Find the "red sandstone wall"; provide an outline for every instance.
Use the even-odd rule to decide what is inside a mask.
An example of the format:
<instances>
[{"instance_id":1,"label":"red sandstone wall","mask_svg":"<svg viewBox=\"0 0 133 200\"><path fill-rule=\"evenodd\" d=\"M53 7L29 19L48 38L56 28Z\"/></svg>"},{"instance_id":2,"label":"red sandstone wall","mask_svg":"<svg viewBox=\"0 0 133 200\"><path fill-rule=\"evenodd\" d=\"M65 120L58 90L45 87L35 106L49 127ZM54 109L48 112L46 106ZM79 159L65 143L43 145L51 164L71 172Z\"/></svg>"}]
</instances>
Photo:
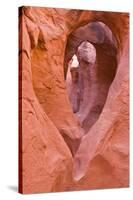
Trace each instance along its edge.
<instances>
[{"instance_id":1,"label":"red sandstone wall","mask_svg":"<svg viewBox=\"0 0 133 200\"><path fill-rule=\"evenodd\" d=\"M123 187L127 187L129 183L129 179L128 175L129 171L128 159L129 155L128 148L128 70L129 65L128 60L128 14L118 13L98 12L57 9L50 9L31 7L23 7L20 16L20 26L19 30L20 34L20 47L19 51L20 61L20 90L20 104L22 107L22 115L20 115L20 170L20 184L19 191L23 193L45 192L71 190L76 190L96 188ZM84 135L84 131L80 126L79 122L73 113L66 89L66 84L64 78L64 63L65 51L68 35L78 27L82 25L96 20L101 21L108 25L116 37L118 45L118 52L117 59L118 65L115 78L109 90L106 102L99 118L86 135Z\"/></svg>"}]
</instances>

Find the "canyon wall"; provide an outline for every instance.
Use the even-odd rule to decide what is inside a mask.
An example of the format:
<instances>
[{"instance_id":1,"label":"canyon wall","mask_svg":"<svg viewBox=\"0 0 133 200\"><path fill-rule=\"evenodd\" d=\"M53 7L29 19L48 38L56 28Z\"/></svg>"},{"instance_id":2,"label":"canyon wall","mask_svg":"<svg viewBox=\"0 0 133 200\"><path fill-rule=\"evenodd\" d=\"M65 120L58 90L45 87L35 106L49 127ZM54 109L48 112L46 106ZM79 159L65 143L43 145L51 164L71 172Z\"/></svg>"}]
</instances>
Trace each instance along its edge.
<instances>
[{"instance_id":1,"label":"canyon wall","mask_svg":"<svg viewBox=\"0 0 133 200\"><path fill-rule=\"evenodd\" d=\"M129 46L128 42L129 36L128 30L129 22L129 18L128 13L100 12L96 11L87 11L67 9L40 8L38 7L21 7L19 13L19 112L19 188L19 192L24 193L30 193L60 191L80 190L85 189L121 187L128 187L129 181L129 165L128 161L129 157L128 115L128 78L128 71L129 65L128 60ZM103 69L99 71L97 83L100 87L108 82L106 78L106 73L111 73L111 69L115 66L116 70L106 92L106 100L104 97L103 107L98 118L90 129L82 127L80 121L73 111L67 92L65 79L67 72L67 66L70 59L66 54L68 46L68 39L71 33L82 26L94 21L99 21L104 23L109 27L113 34L117 43L117 51L115 64L113 64L111 58L103 53L109 49L108 47L104 48L101 44L95 44L97 56L97 69ZM88 112L85 123L88 124L91 116ZM99 94L105 91L99 90Z\"/></svg>"}]
</instances>

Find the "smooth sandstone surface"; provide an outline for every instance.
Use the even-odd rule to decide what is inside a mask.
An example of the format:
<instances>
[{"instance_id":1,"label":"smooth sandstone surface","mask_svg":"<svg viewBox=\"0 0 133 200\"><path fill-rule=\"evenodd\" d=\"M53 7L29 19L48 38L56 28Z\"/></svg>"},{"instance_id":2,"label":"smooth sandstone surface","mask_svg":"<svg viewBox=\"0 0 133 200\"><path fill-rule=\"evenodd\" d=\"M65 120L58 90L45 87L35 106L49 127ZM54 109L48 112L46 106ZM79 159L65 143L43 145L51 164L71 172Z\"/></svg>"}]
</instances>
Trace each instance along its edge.
<instances>
[{"instance_id":1,"label":"smooth sandstone surface","mask_svg":"<svg viewBox=\"0 0 133 200\"><path fill-rule=\"evenodd\" d=\"M128 31L129 21L129 17L128 13L116 13L92 11L88 11L32 7L22 7L19 18L19 58L20 63L19 68L20 72L19 99L21 115L20 116L20 131L19 136L20 142L19 191L22 193L36 193L41 192L64 191L101 188L124 187L128 187L129 183L129 118L129 98L128 100L129 93L128 72L129 64L128 60L129 48L129 35ZM102 43L98 43L96 39L96 31L94 35L95 42L94 46L96 50L96 68L99 73L96 73L96 87L92 87L91 90L95 88L94 92L97 96L88 97L91 103L86 103L86 113L82 113L84 117L83 124L73 111L67 90L67 85L65 80L68 64L77 47L77 42L71 43L71 34L75 32L78 28L96 21L103 22L110 28L115 38L113 38L110 32L106 28L106 38L103 34L99 38ZM97 106L97 102L102 108L98 114L94 112L91 113L88 108ZM103 24L99 25L105 28ZM89 87L85 84L85 88ZM108 50L109 53L104 53Z\"/></svg>"}]
</instances>

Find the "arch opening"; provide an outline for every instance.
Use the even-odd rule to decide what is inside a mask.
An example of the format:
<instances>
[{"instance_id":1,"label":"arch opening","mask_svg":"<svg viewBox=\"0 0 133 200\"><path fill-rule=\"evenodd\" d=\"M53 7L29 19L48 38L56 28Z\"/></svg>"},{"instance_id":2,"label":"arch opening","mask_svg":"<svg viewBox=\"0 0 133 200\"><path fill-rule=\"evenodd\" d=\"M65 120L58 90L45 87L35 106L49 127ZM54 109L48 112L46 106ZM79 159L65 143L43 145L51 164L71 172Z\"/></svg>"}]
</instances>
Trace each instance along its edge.
<instances>
[{"instance_id":1,"label":"arch opening","mask_svg":"<svg viewBox=\"0 0 133 200\"><path fill-rule=\"evenodd\" d=\"M116 73L117 67L117 42L112 32L107 25L102 22L92 22L80 27L75 30L69 35L66 47L64 63L64 71L69 99L72 106L73 111L80 123L82 128L84 128L86 134L92 126L98 119L102 111L106 101L108 94L109 89L114 78Z\"/></svg>"}]
</instances>

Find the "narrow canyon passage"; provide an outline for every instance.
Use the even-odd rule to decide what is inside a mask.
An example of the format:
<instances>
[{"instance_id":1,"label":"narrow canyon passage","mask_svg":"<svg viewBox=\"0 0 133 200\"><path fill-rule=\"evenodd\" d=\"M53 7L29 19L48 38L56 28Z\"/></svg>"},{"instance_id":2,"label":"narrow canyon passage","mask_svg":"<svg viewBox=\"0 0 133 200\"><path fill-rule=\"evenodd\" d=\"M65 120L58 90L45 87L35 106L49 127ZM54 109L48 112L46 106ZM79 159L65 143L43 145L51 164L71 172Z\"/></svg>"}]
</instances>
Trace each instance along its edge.
<instances>
[{"instance_id":1,"label":"narrow canyon passage","mask_svg":"<svg viewBox=\"0 0 133 200\"><path fill-rule=\"evenodd\" d=\"M107 98L109 88L115 76L117 67L117 60L116 62L117 54L117 45L116 40L111 31L106 25L101 22L92 22L73 31L69 36L68 41L66 48L65 61L64 60L65 65L66 81L69 98L74 112L76 116L79 120L82 128L87 132L96 121L99 117L100 113L101 113Z\"/></svg>"}]
</instances>

